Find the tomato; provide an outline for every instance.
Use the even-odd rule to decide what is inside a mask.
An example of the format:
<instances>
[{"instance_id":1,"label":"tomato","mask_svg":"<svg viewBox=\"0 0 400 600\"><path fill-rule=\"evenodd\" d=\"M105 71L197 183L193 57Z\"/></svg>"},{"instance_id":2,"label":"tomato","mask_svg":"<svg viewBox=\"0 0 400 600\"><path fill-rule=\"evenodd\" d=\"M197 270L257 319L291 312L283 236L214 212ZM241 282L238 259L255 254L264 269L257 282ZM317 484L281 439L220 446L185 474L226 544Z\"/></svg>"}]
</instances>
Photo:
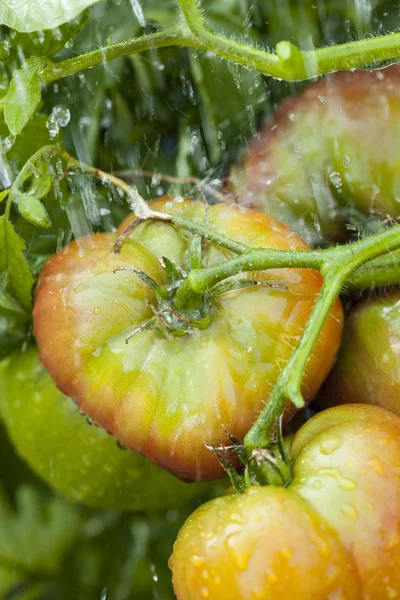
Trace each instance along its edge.
<instances>
[{"instance_id":1,"label":"tomato","mask_svg":"<svg viewBox=\"0 0 400 600\"><path fill-rule=\"evenodd\" d=\"M213 491L209 484L200 483L186 484L160 469L138 454L119 448L115 440L103 430L90 425L84 416L79 415L74 403L57 389L49 374L39 363L37 349L31 348L25 352L8 357L0 365L0 413L12 441L19 455L51 486L73 500L81 502L93 507L110 507L124 510L157 511L182 506L198 498L203 498Z\"/></svg>"},{"instance_id":2,"label":"tomato","mask_svg":"<svg viewBox=\"0 0 400 600\"><path fill-rule=\"evenodd\" d=\"M186 522L179 533L170 562L174 587L178 600L227 600L310 599L383 600L397 597L400 593L400 420L396 415L375 407L359 405L334 408L319 414L306 423L294 437L291 447L293 466L293 480L286 489L274 486L250 487L241 495L231 494L213 500L200 507Z\"/></svg>"},{"instance_id":3,"label":"tomato","mask_svg":"<svg viewBox=\"0 0 400 600\"><path fill-rule=\"evenodd\" d=\"M158 329L146 329L125 342L128 334L153 315L149 302L156 306L155 293L134 273L112 271L124 266L140 269L162 284L165 273L158 259L165 255L186 273L188 269L188 247L192 237L168 223L148 222L140 225L123 245L120 255L111 251L118 234L100 234L75 240L45 264L35 296L34 331L43 363L61 391L75 400L84 412L126 446L146 455L158 465L185 479L213 479L224 473L215 455L205 444L228 443L228 433L241 440L262 408L282 368L300 337L321 286L321 275L316 271L282 269L248 275L262 282L270 282L273 286L259 285L221 295L211 304L210 323L204 328L193 327L183 335L162 335ZM221 205L210 206L209 217L211 227L238 241L261 247L306 249L305 243L284 226L258 212ZM342 325L342 310L339 300L329 317L306 369L303 392L307 401L313 398L329 370L338 347ZM152 206L201 221L204 216L204 204L178 199L163 199ZM217 264L230 254L213 244L205 244L204 265ZM120 230L125 228L132 217L121 225Z\"/></svg>"},{"instance_id":4,"label":"tomato","mask_svg":"<svg viewBox=\"0 0 400 600\"><path fill-rule=\"evenodd\" d=\"M400 217L400 181L398 139L400 132L400 69L396 66L382 71L346 73L335 74L309 86L303 93L282 102L276 115L266 123L257 139L251 143L242 166L234 168L232 176L240 204L253 206L286 223L311 243L318 243L325 239L337 239L345 235L347 207L354 206L367 213L371 211L394 217Z\"/></svg>"},{"instance_id":5,"label":"tomato","mask_svg":"<svg viewBox=\"0 0 400 600\"><path fill-rule=\"evenodd\" d=\"M363 403L372 404L386 408L400 415L400 336L399 332L400 314L400 292L396 290L383 297L376 297L365 300L356 305L348 319L342 346L340 350L337 362L321 397L321 402L325 405L333 405L347 403Z\"/></svg>"}]
</instances>

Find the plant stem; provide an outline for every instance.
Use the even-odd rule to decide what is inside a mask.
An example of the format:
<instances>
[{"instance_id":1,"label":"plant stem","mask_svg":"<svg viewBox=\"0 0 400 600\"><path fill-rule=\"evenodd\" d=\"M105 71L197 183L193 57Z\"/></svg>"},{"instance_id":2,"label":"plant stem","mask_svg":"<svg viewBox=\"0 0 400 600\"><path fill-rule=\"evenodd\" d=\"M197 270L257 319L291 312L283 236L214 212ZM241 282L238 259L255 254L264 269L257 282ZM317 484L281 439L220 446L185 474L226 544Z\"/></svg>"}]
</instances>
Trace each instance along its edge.
<instances>
[{"instance_id":1,"label":"plant stem","mask_svg":"<svg viewBox=\"0 0 400 600\"><path fill-rule=\"evenodd\" d=\"M400 249L400 226L396 226L390 229L350 245L327 250L320 252L327 257L320 270L325 277L323 286L306 325L299 343L291 357L281 372L270 397L256 421L245 437L245 445L249 454L256 448L268 447L270 443L270 434L287 401L291 401L295 406L301 408L305 404L301 393L301 385L306 365L325 322L340 291L352 272L365 263L389 251Z\"/></svg>"},{"instance_id":2,"label":"plant stem","mask_svg":"<svg viewBox=\"0 0 400 600\"><path fill-rule=\"evenodd\" d=\"M349 70L386 60L400 58L400 32L302 52L290 42L282 41L277 45L274 53L242 43L210 31L206 26L196 0L180 0L180 5L187 26L187 30L176 27L145 35L105 47L56 63L50 63L41 73L43 83L47 84L100 64L104 64L114 59L142 52L151 49L175 46L193 48L202 51L210 52L219 57L259 71L263 74L287 81L302 80L341 70Z\"/></svg>"},{"instance_id":3,"label":"plant stem","mask_svg":"<svg viewBox=\"0 0 400 600\"><path fill-rule=\"evenodd\" d=\"M199 48L199 45L193 37L186 35L177 28L173 28L151 34L145 35L112 45L106 46L84 54L56 63L52 63L41 72L41 77L44 83L47 84L89 68L106 63L112 60L126 56L143 52L149 49L161 48L171 46L179 46Z\"/></svg>"},{"instance_id":4,"label":"plant stem","mask_svg":"<svg viewBox=\"0 0 400 600\"><path fill-rule=\"evenodd\" d=\"M346 282L346 289L351 290L358 290L370 288L391 286L400 284L400 252L394 252L380 257L363 266L352 273Z\"/></svg>"}]
</instances>

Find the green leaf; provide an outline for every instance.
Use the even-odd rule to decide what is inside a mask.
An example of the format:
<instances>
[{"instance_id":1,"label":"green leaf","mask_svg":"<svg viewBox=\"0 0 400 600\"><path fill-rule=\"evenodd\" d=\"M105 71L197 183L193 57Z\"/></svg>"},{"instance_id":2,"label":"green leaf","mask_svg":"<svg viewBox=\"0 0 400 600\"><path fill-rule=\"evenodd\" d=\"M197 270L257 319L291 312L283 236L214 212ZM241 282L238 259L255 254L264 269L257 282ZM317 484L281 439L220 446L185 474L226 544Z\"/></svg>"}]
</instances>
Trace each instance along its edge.
<instances>
[{"instance_id":1,"label":"green leaf","mask_svg":"<svg viewBox=\"0 0 400 600\"><path fill-rule=\"evenodd\" d=\"M34 113L41 99L41 80L38 72L42 62L41 58L35 57L30 59L24 64L22 68L14 72L12 80L7 93L4 99L4 115L6 123L10 131L14 135L19 134L27 124Z\"/></svg>"},{"instance_id":2,"label":"green leaf","mask_svg":"<svg viewBox=\"0 0 400 600\"><path fill-rule=\"evenodd\" d=\"M38 198L27 193L18 193L13 195L17 202L19 212L26 220L41 228L48 228L52 224L48 214L45 208Z\"/></svg>"},{"instance_id":3,"label":"green leaf","mask_svg":"<svg viewBox=\"0 0 400 600\"><path fill-rule=\"evenodd\" d=\"M47 196L52 186L52 179L50 174L48 161L42 159L42 160L37 161L33 164L31 170L33 175L27 180L29 185L25 190L29 195L34 196L39 199L41 199Z\"/></svg>"},{"instance_id":4,"label":"green leaf","mask_svg":"<svg viewBox=\"0 0 400 600\"><path fill-rule=\"evenodd\" d=\"M27 314L10 294L8 294L3 283L0 281L0 316L6 316L10 315L18 318L26 320Z\"/></svg>"},{"instance_id":5,"label":"green leaf","mask_svg":"<svg viewBox=\"0 0 400 600\"><path fill-rule=\"evenodd\" d=\"M31 296L31 291L34 283L34 279L23 253L26 248L25 242L17 235L12 226L3 215L0 218L0 272L7 274L8 282L14 294L24 308L30 310L32 301Z\"/></svg>"},{"instance_id":6,"label":"green leaf","mask_svg":"<svg viewBox=\"0 0 400 600\"><path fill-rule=\"evenodd\" d=\"M9 131L4 121L0 121L0 142L2 142L3 152L3 158L6 157L13 173L16 177L21 169L28 160L33 155L41 148L49 144L50 139L48 130L46 124L48 119L48 115L40 114L36 113L24 129L20 135L11 138ZM6 138L11 143L9 147L5 142Z\"/></svg>"},{"instance_id":7,"label":"green leaf","mask_svg":"<svg viewBox=\"0 0 400 600\"><path fill-rule=\"evenodd\" d=\"M69 21L75 17L85 9L98 1L98 0L22 0L0 0L0 23L5 25L20 32L31 32L55 28Z\"/></svg>"},{"instance_id":8,"label":"green leaf","mask_svg":"<svg viewBox=\"0 0 400 600\"><path fill-rule=\"evenodd\" d=\"M10 192L10 188L8 188L0 192L0 203L7 197Z\"/></svg>"},{"instance_id":9,"label":"green leaf","mask_svg":"<svg viewBox=\"0 0 400 600\"><path fill-rule=\"evenodd\" d=\"M12 561L24 568L41 571L55 571L58 567L64 553L80 534L81 520L77 509L58 498L51 498L46 507L35 488L24 486L17 490L16 498L17 512L7 505L4 499L0 503L0 521L2 525L0 532L0 562Z\"/></svg>"},{"instance_id":10,"label":"green leaf","mask_svg":"<svg viewBox=\"0 0 400 600\"><path fill-rule=\"evenodd\" d=\"M57 28L44 31L29 33L22 33L11 30L5 38L0 44L0 61L5 61L9 63L22 51L26 59L32 56L49 56L63 49L68 41L72 41L83 28L89 20L89 11L86 11L77 18Z\"/></svg>"}]
</instances>

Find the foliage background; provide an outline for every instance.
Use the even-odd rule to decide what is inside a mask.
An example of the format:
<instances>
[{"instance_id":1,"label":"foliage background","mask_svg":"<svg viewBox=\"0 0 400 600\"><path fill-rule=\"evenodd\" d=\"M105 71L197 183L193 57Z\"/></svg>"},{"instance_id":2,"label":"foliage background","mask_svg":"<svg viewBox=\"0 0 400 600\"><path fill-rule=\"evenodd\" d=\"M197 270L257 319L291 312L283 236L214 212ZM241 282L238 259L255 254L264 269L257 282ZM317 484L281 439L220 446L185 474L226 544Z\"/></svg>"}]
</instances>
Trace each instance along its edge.
<instances>
[{"instance_id":1,"label":"foliage background","mask_svg":"<svg viewBox=\"0 0 400 600\"><path fill-rule=\"evenodd\" d=\"M129 171L142 194L149 199L170 191L191 194L194 186L166 184L157 174L200 177L219 188L231 161L245 151L247 139L257 135L259 124L275 109L283 97L297 93L301 85L268 80L257 73L187 49L169 48L119 59L48 85L33 117L20 135L11 135L2 115L0 119L0 190L9 186L30 156L44 145L58 141L75 157L108 171ZM5 600L24 599L168 600L173 598L167 561L178 527L193 507L156 516L121 514L115 511L94 511L71 505L48 490L18 458L1 429L0 434L0 524L0 593ZM284 38L304 49L397 30L399 23L399 3L393 1L325 0L209 0L202 2L212 30L269 48ZM175 24L179 18L174 0L144 0L142 7L132 0L109 0L95 4L73 21L54 30L20 34L0 26L0 98L6 94L13 72L29 59L59 60ZM97 185L83 175L57 185L46 198L45 204L53 225L44 231L27 222L13 208L12 221L16 231L27 244L26 257L35 276L46 259L76 235L115 228L128 211L117 192ZM16 300L9 277L0 280L0 358L30 342L30 312ZM145 169L154 172L152 178L134 174ZM4 211L5 203L0 203L0 218Z\"/></svg>"}]
</instances>

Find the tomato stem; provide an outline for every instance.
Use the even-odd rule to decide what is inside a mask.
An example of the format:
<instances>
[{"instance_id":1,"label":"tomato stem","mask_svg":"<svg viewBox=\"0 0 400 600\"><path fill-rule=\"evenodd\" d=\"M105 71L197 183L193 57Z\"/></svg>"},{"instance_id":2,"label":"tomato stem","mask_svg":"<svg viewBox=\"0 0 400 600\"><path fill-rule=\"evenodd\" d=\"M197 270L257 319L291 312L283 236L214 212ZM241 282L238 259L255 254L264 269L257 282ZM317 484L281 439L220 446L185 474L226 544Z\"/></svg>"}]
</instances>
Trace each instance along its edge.
<instances>
[{"instance_id":1,"label":"tomato stem","mask_svg":"<svg viewBox=\"0 0 400 600\"><path fill-rule=\"evenodd\" d=\"M301 388L305 367L325 322L337 297L348 278L357 268L370 260L388 252L400 248L400 226L396 226L390 229L350 245L342 246L319 252L327 258L323 262L320 270L324 277L324 282L309 319L305 327L299 343L291 357L279 375L271 395L263 410L252 427L247 434L244 441L249 454L256 448L267 448L271 442L271 432L283 410L287 401L291 401L296 407L302 407L304 403Z\"/></svg>"},{"instance_id":2,"label":"tomato stem","mask_svg":"<svg viewBox=\"0 0 400 600\"><path fill-rule=\"evenodd\" d=\"M400 33L394 33L362 39L352 42L303 51L288 41L282 41L277 44L274 52L239 42L233 39L214 33L208 28L197 0L179 0L183 20L182 25L133 38L116 44L110 44L106 46L57 63L48 61L46 66L40 73L44 85L115 59L144 52L148 50L173 46L190 48L209 53L248 68L255 69L268 76L287 81L298 81L341 70L353 70L360 67L393 59L398 60L400 45Z\"/></svg>"}]
</instances>

